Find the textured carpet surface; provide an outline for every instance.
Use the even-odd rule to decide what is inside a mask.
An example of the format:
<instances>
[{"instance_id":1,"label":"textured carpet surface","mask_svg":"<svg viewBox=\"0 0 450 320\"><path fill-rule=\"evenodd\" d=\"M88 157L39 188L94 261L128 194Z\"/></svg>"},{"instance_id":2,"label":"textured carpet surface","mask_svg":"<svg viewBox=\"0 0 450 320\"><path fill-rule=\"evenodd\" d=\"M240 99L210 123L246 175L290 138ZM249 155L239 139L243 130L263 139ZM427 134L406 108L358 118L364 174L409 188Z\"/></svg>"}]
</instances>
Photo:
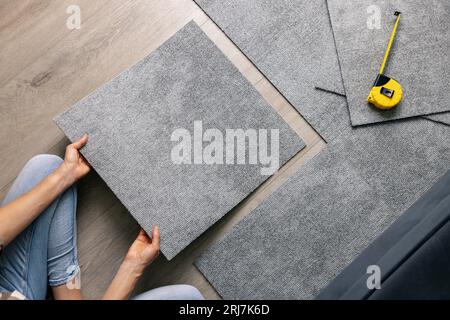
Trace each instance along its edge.
<instances>
[{"instance_id":1,"label":"textured carpet surface","mask_svg":"<svg viewBox=\"0 0 450 320\"><path fill-rule=\"evenodd\" d=\"M313 298L363 250L374 239L378 236L442 175L448 170L450 161L450 130L447 126L418 118L405 121L389 122L381 125L355 129L348 135L343 135L329 144L325 150L309 162L234 228L230 233L200 256L195 264L224 298L235 299L309 299Z\"/></svg>"},{"instance_id":2,"label":"textured carpet surface","mask_svg":"<svg viewBox=\"0 0 450 320\"><path fill-rule=\"evenodd\" d=\"M328 0L328 6L351 116L352 125L361 125L441 112L450 111L450 92L447 88L450 80L450 4L447 0L429 0L425 6L422 0L390 0L380 1L364 0L352 1ZM385 74L394 78L402 84L404 91L404 101L392 111L382 111L363 103L378 72L390 34L396 18L393 14L395 10L402 11L402 16L396 39ZM381 17L381 28L368 28L368 22L372 14L368 14L368 9L374 5L379 6ZM433 116L433 120L450 124L447 114Z\"/></svg>"},{"instance_id":3,"label":"textured carpet surface","mask_svg":"<svg viewBox=\"0 0 450 320\"><path fill-rule=\"evenodd\" d=\"M279 129L280 141L280 166L305 146L303 141L264 100L251 85L214 45L195 23L191 22L158 49L140 62L95 91L55 119L56 123L73 142L85 132L89 133L91 140L81 152L145 230L149 233L153 224L160 225L162 232L162 252L169 260L173 257L248 195L266 179L260 169L267 165L176 165L171 160L171 150L179 142L171 142L171 135L174 130L184 128L193 133L194 121L203 120L203 129L215 128L224 133L226 129Z\"/></svg>"},{"instance_id":4,"label":"textured carpet surface","mask_svg":"<svg viewBox=\"0 0 450 320\"><path fill-rule=\"evenodd\" d=\"M332 32L325 1L286 0L195 0L202 8L227 35L262 72L327 141L335 138L341 127L347 125L345 117L331 119L327 114L343 106L331 95L315 90L314 86L318 86L331 91L343 93L343 89Z\"/></svg>"},{"instance_id":5,"label":"textured carpet surface","mask_svg":"<svg viewBox=\"0 0 450 320\"><path fill-rule=\"evenodd\" d=\"M425 118L450 126L450 113L448 112L444 113L436 114L433 115L425 116Z\"/></svg>"}]
</instances>

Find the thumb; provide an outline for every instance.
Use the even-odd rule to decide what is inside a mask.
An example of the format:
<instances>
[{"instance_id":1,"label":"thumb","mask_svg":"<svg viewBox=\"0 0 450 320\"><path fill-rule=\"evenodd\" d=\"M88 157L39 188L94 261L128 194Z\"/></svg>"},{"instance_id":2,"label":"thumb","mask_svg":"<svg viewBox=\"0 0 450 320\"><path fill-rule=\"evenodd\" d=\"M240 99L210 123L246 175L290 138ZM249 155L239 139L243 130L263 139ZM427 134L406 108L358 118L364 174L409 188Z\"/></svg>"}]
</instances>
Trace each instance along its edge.
<instances>
[{"instance_id":1,"label":"thumb","mask_svg":"<svg viewBox=\"0 0 450 320\"><path fill-rule=\"evenodd\" d=\"M86 134L84 134L82 138L81 138L77 141L72 144L73 147L78 150L85 146L88 141L89 136L88 136L87 132Z\"/></svg>"},{"instance_id":2,"label":"thumb","mask_svg":"<svg viewBox=\"0 0 450 320\"><path fill-rule=\"evenodd\" d=\"M152 246L158 250L159 250L160 246L160 230L158 226L154 226L152 232Z\"/></svg>"}]
</instances>

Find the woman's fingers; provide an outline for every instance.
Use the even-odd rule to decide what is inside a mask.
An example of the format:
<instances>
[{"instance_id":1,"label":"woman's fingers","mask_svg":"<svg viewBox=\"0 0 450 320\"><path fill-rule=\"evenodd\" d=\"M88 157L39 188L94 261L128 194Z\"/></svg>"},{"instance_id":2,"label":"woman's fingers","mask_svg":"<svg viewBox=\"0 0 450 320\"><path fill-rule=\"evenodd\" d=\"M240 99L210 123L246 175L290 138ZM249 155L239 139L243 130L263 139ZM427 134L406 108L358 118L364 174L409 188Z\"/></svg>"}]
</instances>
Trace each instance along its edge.
<instances>
[{"instance_id":1,"label":"woman's fingers","mask_svg":"<svg viewBox=\"0 0 450 320\"><path fill-rule=\"evenodd\" d=\"M78 150L82 148L84 146L85 146L88 141L88 134L84 134L82 138L72 144L73 147Z\"/></svg>"},{"instance_id":2,"label":"woman's fingers","mask_svg":"<svg viewBox=\"0 0 450 320\"><path fill-rule=\"evenodd\" d=\"M80 159L81 163L88 167L89 171L91 168L91 167L87 160L81 155L80 154Z\"/></svg>"},{"instance_id":3,"label":"woman's fingers","mask_svg":"<svg viewBox=\"0 0 450 320\"><path fill-rule=\"evenodd\" d=\"M137 239L146 243L151 244L151 240L150 238L144 230L145 229L140 229L140 231L138 235Z\"/></svg>"},{"instance_id":4,"label":"woman's fingers","mask_svg":"<svg viewBox=\"0 0 450 320\"><path fill-rule=\"evenodd\" d=\"M154 226L152 232L152 246L154 246L158 251L160 247L160 231L158 226Z\"/></svg>"},{"instance_id":5,"label":"woman's fingers","mask_svg":"<svg viewBox=\"0 0 450 320\"><path fill-rule=\"evenodd\" d=\"M144 229L141 228L138 236L143 237L148 237Z\"/></svg>"}]
</instances>

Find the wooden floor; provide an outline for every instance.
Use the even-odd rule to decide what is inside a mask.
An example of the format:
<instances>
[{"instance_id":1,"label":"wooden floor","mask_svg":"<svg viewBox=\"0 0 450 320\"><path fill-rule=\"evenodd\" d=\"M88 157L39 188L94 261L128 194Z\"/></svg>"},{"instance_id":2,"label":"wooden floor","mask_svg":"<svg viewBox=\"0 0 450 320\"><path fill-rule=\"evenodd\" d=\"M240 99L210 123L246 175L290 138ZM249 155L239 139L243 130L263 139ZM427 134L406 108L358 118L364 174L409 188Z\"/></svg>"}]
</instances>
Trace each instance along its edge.
<instances>
[{"instance_id":1,"label":"wooden floor","mask_svg":"<svg viewBox=\"0 0 450 320\"><path fill-rule=\"evenodd\" d=\"M4 197L14 179L28 159L37 154L48 153L62 155L68 141L52 121L53 117L63 111L98 87L154 50L191 20L195 21L249 80L261 94L306 142L307 147L242 203L174 259L169 262L162 256L149 267L136 289L137 293L162 285L182 283L195 285L209 299L220 298L214 290L193 264L194 259L207 247L222 236L314 155L325 147L324 141L200 9L190 0L1 0L0 8L0 200ZM81 181L78 204L78 241L80 261L82 269L82 290L86 298L94 299L101 297L118 267L128 247L139 230L137 224L100 178L94 173ZM70 30L66 27L67 7L75 3L81 7L81 30Z\"/></svg>"}]
</instances>

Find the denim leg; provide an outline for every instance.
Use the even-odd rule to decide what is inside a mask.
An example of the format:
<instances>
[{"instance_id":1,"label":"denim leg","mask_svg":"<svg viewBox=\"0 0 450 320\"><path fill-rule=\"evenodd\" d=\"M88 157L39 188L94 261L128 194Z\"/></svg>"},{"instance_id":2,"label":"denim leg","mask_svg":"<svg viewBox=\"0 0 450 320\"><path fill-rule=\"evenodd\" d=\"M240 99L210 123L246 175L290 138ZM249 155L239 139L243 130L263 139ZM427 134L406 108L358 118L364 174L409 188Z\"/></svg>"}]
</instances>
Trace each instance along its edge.
<instances>
[{"instance_id":1,"label":"denim leg","mask_svg":"<svg viewBox=\"0 0 450 320\"><path fill-rule=\"evenodd\" d=\"M195 287L188 285L170 285L172 286L167 286L154 289L141 294L133 298L133 300L204 300L204 298L200 292Z\"/></svg>"},{"instance_id":2,"label":"denim leg","mask_svg":"<svg viewBox=\"0 0 450 320\"><path fill-rule=\"evenodd\" d=\"M50 207L45 210L37 219L20 234L5 248L0 260L0 290L10 292L17 291L24 295L27 299L36 300L34 299L42 300L46 298L48 285L47 272L47 255L48 237L50 226L54 211L57 203L53 203Z\"/></svg>"},{"instance_id":3,"label":"denim leg","mask_svg":"<svg viewBox=\"0 0 450 320\"><path fill-rule=\"evenodd\" d=\"M54 267L57 260L56 256L65 252L57 250L61 247L53 243L58 243L57 228L52 226L56 214L55 224L61 225L61 217L65 216L69 227L74 231L74 224L76 193L75 188L70 188L59 197L29 226L6 247L0 259L0 291L18 291L29 299L45 299L49 282L49 270L55 275L54 270L60 270ZM13 184L2 204L6 204L29 191L59 166L63 160L58 157L50 155L41 155L33 158L28 162ZM71 238L64 233L64 241ZM77 251L74 246L72 253ZM70 259L76 260L76 255ZM72 202L71 207L66 204ZM73 210L67 210L68 206ZM48 261L50 256L52 260Z\"/></svg>"},{"instance_id":4,"label":"denim leg","mask_svg":"<svg viewBox=\"0 0 450 320\"><path fill-rule=\"evenodd\" d=\"M77 195L75 187L71 187L61 196L57 206L50 226L50 230L48 242L48 277L49 285L53 287L62 285L67 283L80 273L77 254L76 235L76 213ZM72 285L79 285L78 282Z\"/></svg>"}]
</instances>

